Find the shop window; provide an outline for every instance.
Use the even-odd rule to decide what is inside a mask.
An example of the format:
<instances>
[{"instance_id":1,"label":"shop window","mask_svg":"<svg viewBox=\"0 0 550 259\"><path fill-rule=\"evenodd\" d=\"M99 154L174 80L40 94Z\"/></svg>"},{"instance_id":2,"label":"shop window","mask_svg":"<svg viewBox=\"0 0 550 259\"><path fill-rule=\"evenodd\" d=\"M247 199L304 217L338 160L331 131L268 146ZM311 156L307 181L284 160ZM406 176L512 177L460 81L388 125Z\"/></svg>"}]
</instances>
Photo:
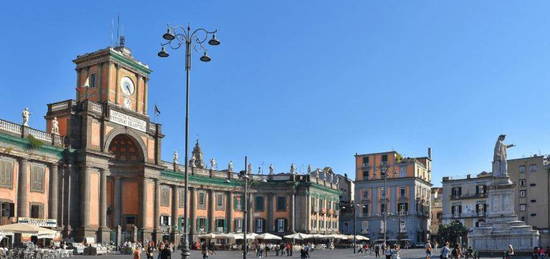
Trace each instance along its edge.
<instances>
[{"instance_id":1,"label":"shop window","mask_svg":"<svg viewBox=\"0 0 550 259\"><path fill-rule=\"evenodd\" d=\"M207 219L205 218L197 218L197 231L202 232L206 232L206 227L207 223L206 225Z\"/></svg>"}]
</instances>

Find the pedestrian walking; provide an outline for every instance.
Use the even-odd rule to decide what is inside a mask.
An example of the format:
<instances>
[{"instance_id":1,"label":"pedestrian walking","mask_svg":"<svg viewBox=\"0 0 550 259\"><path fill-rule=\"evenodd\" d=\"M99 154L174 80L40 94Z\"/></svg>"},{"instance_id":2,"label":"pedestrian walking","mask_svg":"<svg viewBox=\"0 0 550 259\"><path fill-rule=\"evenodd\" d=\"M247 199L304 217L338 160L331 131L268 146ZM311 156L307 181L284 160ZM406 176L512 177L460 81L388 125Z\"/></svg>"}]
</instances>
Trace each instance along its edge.
<instances>
[{"instance_id":1,"label":"pedestrian walking","mask_svg":"<svg viewBox=\"0 0 550 259\"><path fill-rule=\"evenodd\" d=\"M378 258L380 257L380 246L378 245L377 244L374 248L375 253L375 257Z\"/></svg>"},{"instance_id":2,"label":"pedestrian walking","mask_svg":"<svg viewBox=\"0 0 550 259\"><path fill-rule=\"evenodd\" d=\"M201 247L201 251L203 259L208 259L209 255L209 249L207 245L205 244L207 243L203 243L203 245Z\"/></svg>"},{"instance_id":3,"label":"pedestrian walking","mask_svg":"<svg viewBox=\"0 0 550 259\"><path fill-rule=\"evenodd\" d=\"M450 255L450 253L449 242L446 242L443 248L442 247L440 258L443 259L448 259Z\"/></svg>"},{"instance_id":4,"label":"pedestrian walking","mask_svg":"<svg viewBox=\"0 0 550 259\"><path fill-rule=\"evenodd\" d=\"M155 248L155 246L153 242L151 241L147 244L146 251L145 250L147 259L153 259Z\"/></svg>"},{"instance_id":5,"label":"pedestrian walking","mask_svg":"<svg viewBox=\"0 0 550 259\"><path fill-rule=\"evenodd\" d=\"M427 242L425 246L426 252L425 250L426 255L426 259L431 259L432 251L432 247L430 243L431 242Z\"/></svg>"}]
</instances>

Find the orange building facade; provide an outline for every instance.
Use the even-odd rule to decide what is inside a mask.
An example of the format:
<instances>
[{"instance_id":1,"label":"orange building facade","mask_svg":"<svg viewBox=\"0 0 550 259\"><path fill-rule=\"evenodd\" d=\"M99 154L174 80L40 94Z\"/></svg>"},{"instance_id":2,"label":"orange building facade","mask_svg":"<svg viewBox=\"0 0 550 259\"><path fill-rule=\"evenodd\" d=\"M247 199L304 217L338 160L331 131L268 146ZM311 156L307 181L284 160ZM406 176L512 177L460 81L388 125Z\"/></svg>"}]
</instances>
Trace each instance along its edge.
<instances>
[{"instance_id":1,"label":"orange building facade","mask_svg":"<svg viewBox=\"0 0 550 259\"><path fill-rule=\"evenodd\" d=\"M183 165L161 161L162 131L161 125L151 121L147 113L150 70L148 66L135 59L127 47L105 48L75 58L77 76L76 85L76 100L68 100L49 104L46 116L46 132L0 119L0 203L1 207L0 225L27 219L41 220L40 224L62 230L64 236L82 240L86 237L94 238L99 242L134 240L153 240L168 239L178 242L185 221L188 225L191 237L196 239L199 234L211 232L241 232L243 224L243 183L230 166L224 171L205 167L199 143L195 145L190 170L187 220L183 219L184 212ZM336 233L338 229L338 212L339 194L336 177L329 167L303 175L287 173L254 176L250 188L250 216L248 220L251 232L269 232L281 235L294 232L317 233Z\"/></svg>"}]
</instances>

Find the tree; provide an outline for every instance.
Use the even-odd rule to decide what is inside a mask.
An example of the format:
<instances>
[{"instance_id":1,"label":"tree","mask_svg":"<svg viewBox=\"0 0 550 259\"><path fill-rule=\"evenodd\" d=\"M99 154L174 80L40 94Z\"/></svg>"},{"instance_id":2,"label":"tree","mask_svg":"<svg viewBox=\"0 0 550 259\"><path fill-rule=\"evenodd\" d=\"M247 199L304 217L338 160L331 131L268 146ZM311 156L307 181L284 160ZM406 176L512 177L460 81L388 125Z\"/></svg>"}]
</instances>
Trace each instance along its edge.
<instances>
[{"instance_id":1,"label":"tree","mask_svg":"<svg viewBox=\"0 0 550 259\"><path fill-rule=\"evenodd\" d=\"M455 244L459 243L460 239L461 236L463 241L466 239L468 231L467 227L464 226L461 222L457 221L454 221L449 224L442 224L439 226L438 233L438 241L440 244L444 244L446 242L450 242L451 244Z\"/></svg>"}]
</instances>

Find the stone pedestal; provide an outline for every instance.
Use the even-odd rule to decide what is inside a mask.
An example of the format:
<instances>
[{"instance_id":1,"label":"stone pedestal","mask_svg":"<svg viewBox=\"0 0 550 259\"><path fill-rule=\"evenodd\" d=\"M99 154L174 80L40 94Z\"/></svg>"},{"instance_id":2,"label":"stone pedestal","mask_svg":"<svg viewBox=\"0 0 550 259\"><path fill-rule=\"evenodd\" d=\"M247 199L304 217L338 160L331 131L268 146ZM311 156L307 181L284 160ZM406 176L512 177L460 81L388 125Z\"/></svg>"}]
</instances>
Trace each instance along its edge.
<instances>
[{"instance_id":1,"label":"stone pedestal","mask_svg":"<svg viewBox=\"0 0 550 259\"><path fill-rule=\"evenodd\" d=\"M509 177L494 177L493 182L489 187L488 196L488 208L486 222L479 227L474 228L468 235L468 245L483 253L503 253L507 248L510 243L513 246L514 250L520 252L530 252L535 246L539 246L539 232L523 222L518 220L514 210L514 184L510 181Z\"/></svg>"}]
</instances>

